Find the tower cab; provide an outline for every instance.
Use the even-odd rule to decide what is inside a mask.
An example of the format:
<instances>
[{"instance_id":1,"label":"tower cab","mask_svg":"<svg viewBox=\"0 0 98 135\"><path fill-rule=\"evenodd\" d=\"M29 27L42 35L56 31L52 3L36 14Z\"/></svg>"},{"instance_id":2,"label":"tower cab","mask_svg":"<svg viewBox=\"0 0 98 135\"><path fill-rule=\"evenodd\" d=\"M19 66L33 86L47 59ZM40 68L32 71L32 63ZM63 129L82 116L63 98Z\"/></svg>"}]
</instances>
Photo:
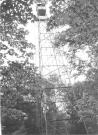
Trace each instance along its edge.
<instances>
[{"instance_id":1,"label":"tower cab","mask_svg":"<svg viewBox=\"0 0 98 135\"><path fill-rule=\"evenodd\" d=\"M45 21L47 18L46 6L45 3L37 3L37 16L39 21Z\"/></svg>"}]
</instances>

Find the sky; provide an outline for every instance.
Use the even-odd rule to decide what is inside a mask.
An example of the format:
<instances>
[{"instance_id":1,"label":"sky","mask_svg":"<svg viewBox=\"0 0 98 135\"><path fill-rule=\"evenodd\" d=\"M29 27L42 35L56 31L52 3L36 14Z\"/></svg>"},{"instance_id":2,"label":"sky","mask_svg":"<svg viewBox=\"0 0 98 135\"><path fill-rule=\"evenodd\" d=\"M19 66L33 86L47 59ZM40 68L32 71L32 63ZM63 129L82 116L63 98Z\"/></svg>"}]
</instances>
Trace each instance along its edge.
<instances>
[{"instance_id":1,"label":"sky","mask_svg":"<svg viewBox=\"0 0 98 135\"><path fill-rule=\"evenodd\" d=\"M48 77L51 74L58 74L63 82L68 83L69 81L68 74L69 74L67 70L68 70L68 64L64 55L62 55L62 51L65 50L67 50L67 48L66 46L61 48L59 51L59 49L55 49L52 44L51 41L53 41L53 38L56 33L61 31L64 30L68 29L68 26L62 27L61 27L50 32L46 32L46 24L43 22L40 23L40 44L41 48L40 50L39 48L39 37L38 22L34 22L36 23L29 23L27 26L28 31L29 29L29 35L27 37L28 41L33 43L35 46L35 53L34 58L32 62L36 63L34 64L38 66L39 66L39 49L41 54L40 58L41 64L41 73L42 73L44 77ZM88 60L88 56L86 52L86 50L82 51L79 51L77 54L77 56L81 57L82 60ZM77 77L79 78L75 80L77 81L83 81L85 78L85 76L81 75L83 76ZM69 75L71 79L71 83L73 83L76 81ZM66 72L65 70L66 68Z\"/></svg>"},{"instance_id":2,"label":"sky","mask_svg":"<svg viewBox=\"0 0 98 135\"><path fill-rule=\"evenodd\" d=\"M62 51L69 49L65 46L59 49L55 49L53 46L52 41L53 43L53 38L56 33L61 32L64 30L68 29L69 27L68 25L60 27L49 32L46 32L46 22L40 22L40 28L38 22L34 22L36 23L29 23L26 28L28 31L29 29L29 35L26 37L28 41L34 44L35 46L35 51L34 57L32 61L33 62L39 67L41 72L43 76L47 78L49 75L57 73L59 77L60 75L61 80L65 83L69 83L69 77L72 84L78 81L82 81L86 78L85 77L84 75L79 76L75 81L74 79L70 73L69 72L71 71L67 71L71 68L68 65L68 63L64 55L62 55ZM87 53L86 54L87 48L86 50L77 52L77 56L79 57L83 60L89 61L89 59ZM46 7L46 12L48 17L50 17L49 8L49 4L47 4ZM37 15L36 9L36 5L33 5L34 14ZM40 46L39 44L40 41Z\"/></svg>"},{"instance_id":3,"label":"sky","mask_svg":"<svg viewBox=\"0 0 98 135\"><path fill-rule=\"evenodd\" d=\"M40 28L38 22L34 22L34 23L29 22L26 27L25 29L29 31L29 35L26 36L27 41L34 44L35 46L35 50L29 50L28 48L28 52L30 51L34 53L34 56L32 60L30 61L40 68L41 74L42 72L43 77L49 77L49 75L53 74L57 74L64 83L68 83L70 77L71 83L72 83L76 82L75 81L70 73L70 66L69 66L65 56L62 53L64 50L67 51L67 45L59 49L54 48L53 43L52 44L55 35L56 33L61 32L64 30L68 29L70 27L67 25L63 26L53 30L49 32L46 31L46 22L40 22ZM81 51L76 54L80 57L81 55L81 59L86 60L88 60L88 55L87 57L86 51L82 52ZM46 5L47 17L50 17L49 8L50 5L48 4ZM36 5L34 4L32 8L33 8L34 11L33 11L36 16L37 14L36 9ZM81 77L80 77L77 79L83 81L85 77L83 76ZM9 57L13 57L8 55L7 58L10 59L12 59ZM14 55L13 58L14 59L15 59ZM40 46L39 44L40 42ZM40 54L40 58L39 56Z\"/></svg>"},{"instance_id":4,"label":"sky","mask_svg":"<svg viewBox=\"0 0 98 135\"><path fill-rule=\"evenodd\" d=\"M68 29L69 27L68 25L60 27L49 32L46 32L46 22L40 22L40 29L38 22L33 23L29 22L26 27L26 28L29 32L29 36L28 34L26 37L27 40L35 45L35 50L32 50L33 53L34 51L34 58L30 61L33 63L37 66L39 67L39 60L41 63L40 69L43 76L44 77L49 77L49 75L54 74L58 74L58 77L59 75L61 81L66 84L66 83L68 84L71 80L72 85L73 84L78 81L83 81L85 78L85 76L79 76L75 81L74 79L70 73L70 68L66 59L64 55L62 55L62 51L66 50L67 52L67 46L65 46L59 49L55 49L53 46L52 42L55 34L64 30ZM82 51L79 51L77 54L77 56L81 57L82 60L89 60L87 55L86 50ZM47 10L48 17L50 16L49 11L49 4L46 6ZM33 9L36 15L36 5L33 5ZM61 104L58 104L58 106L62 108ZM39 57L39 51L40 53L40 60ZM40 48L39 45L39 40L40 42ZM40 31L40 34L39 33ZM40 39L39 37L40 36ZM14 60L14 57L13 58ZM70 78L70 81L69 80Z\"/></svg>"}]
</instances>

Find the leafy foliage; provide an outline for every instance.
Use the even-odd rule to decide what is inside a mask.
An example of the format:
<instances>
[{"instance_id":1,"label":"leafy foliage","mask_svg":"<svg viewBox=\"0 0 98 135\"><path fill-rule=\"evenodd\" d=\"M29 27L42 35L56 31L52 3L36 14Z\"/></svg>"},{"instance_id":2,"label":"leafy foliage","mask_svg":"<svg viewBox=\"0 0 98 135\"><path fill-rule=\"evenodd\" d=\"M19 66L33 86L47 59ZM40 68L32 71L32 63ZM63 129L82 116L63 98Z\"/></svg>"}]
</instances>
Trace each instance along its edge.
<instances>
[{"instance_id":1,"label":"leafy foliage","mask_svg":"<svg viewBox=\"0 0 98 135\"><path fill-rule=\"evenodd\" d=\"M84 83L79 83L75 84L72 88L72 91L70 91L69 96L71 98L68 98L70 102L68 103L70 104L67 104L68 113L70 114L70 118L74 120L72 121L70 121L70 125L72 129L72 131L70 128L69 128L73 134L73 132L77 132L79 133L78 129L79 127L77 128L76 128L78 123L78 125L80 124L80 128L84 128L86 133L93 134L97 133L98 132L97 129L97 122L96 118L97 110L97 101L96 96L92 93L95 93L95 90L93 90L93 86L92 88L90 84L91 82L82 82ZM74 128L76 131L73 130ZM92 91L90 90L91 88L92 90ZM75 127L72 126L74 125ZM90 88L89 86L90 85ZM90 129L92 130L89 130Z\"/></svg>"},{"instance_id":2,"label":"leafy foliage","mask_svg":"<svg viewBox=\"0 0 98 135\"><path fill-rule=\"evenodd\" d=\"M8 119L12 121L18 120L18 122L22 122L22 119L27 115L25 111L23 108L19 108L19 106L17 107L18 104L21 105L26 102L32 102L32 105L34 101L35 103L35 99L33 102L34 92L35 90L33 91L34 88L31 88L33 87L34 83L35 68L32 69L31 67L25 67L25 64L23 67L23 64L19 64L14 62L10 64L9 67L4 67L1 72L2 78L0 86L1 87L1 91L3 95L2 96L1 102L2 108L2 118L3 124L5 123L6 125L6 120ZM29 101L28 94L31 93L32 95L31 101ZM27 94L27 99L25 102L25 97ZM28 83L29 80L29 85ZM27 70L25 69L27 68ZM30 86L32 85L32 87ZM8 123L9 125L9 122Z\"/></svg>"},{"instance_id":3,"label":"leafy foliage","mask_svg":"<svg viewBox=\"0 0 98 135\"><path fill-rule=\"evenodd\" d=\"M58 115L58 111L57 109L57 113L54 114L57 114L57 116L55 122L54 120L55 124L59 125L59 128L63 127L62 122L63 124L63 119L65 123L65 127L67 128L67 132L68 132L71 134L95 134L98 132L97 127L97 120L96 115L98 114L97 99L98 99L97 92L98 92L97 89L97 69L94 71L96 71L95 73L89 70L88 75L88 81L86 78L86 81L82 82L78 82L73 85L72 86L67 88L67 87L61 89L61 88L56 89L56 88L58 84L58 78L55 76L54 75L50 77L50 80L55 83L56 87L55 88L58 93L59 96L56 95L56 99L57 103L60 103L60 108L62 104L62 107L61 116L63 116L62 112L64 112L64 117L59 117ZM56 132L57 130L57 134L59 133L58 128L57 128L54 126L56 128L51 131L55 130ZM66 133L66 130L63 132L60 128L61 133ZM59 86L60 86L62 87L63 86L59 84ZM52 128L49 125L50 129ZM57 99L60 98L60 100ZM53 80L54 78L54 82ZM59 107L58 109L60 109ZM91 73L93 74L90 74Z\"/></svg>"},{"instance_id":4,"label":"leafy foliage","mask_svg":"<svg viewBox=\"0 0 98 135\"><path fill-rule=\"evenodd\" d=\"M2 77L0 85L2 96L1 100L2 112L2 124L4 127L4 132L13 132L18 129L20 125L24 122L26 131L30 134L31 133L37 133L41 132L40 130L41 126L40 122L42 121L42 126L45 126L44 111L48 111L46 110L46 106L48 109L50 106L49 107L50 102L52 105L51 96L51 88L53 88L53 85L43 78L37 73L37 69L34 65L29 63L24 63L13 62L9 63L8 67L2 67L1 71L1 75ZM16 128L16 123L20 123L18 125ZM11 127L12 125L12 129L11 131ZM15 125L13 124L14 122L15 124ZM25 119L26 117L26 121ZM32 127L33 125L33 129Z\"/></svg>"},{"instance_id":5,"label":"leafy foliage","mask_svg":"<svg viewBox=\"0 0 98 135\"><path fill-rule=\"evenodd\" d=\"M6 22L11 23L16 20L17 21L19 21L21 23L26 24L28 20L34 19L34 16L32 12L32 8L31 5L33 4L33 0L27 0L29 1L24 0L20 1L22 0L15 0L17 1L13 0L5 0L1 2L1 18Z\"/></svg>"},{"instance_id":6,"label":"leafy foliage","mask_svg":"<svg viewBox=\"0 0 98 135\"><path fill-rule=\"evenodd\" d=\"M52 13L51 17L47 25L47 26L49 30L52 28L58 27L62 25L63 26L68 25L69 27L68 29L64 30L56 35L54 45L56 47L68 46L68 54L65 50L65 57L67 56L69 57L69 61L73 66L74 69L79 70L84 72L84 68L85 69L96 65L94 64L97 63L96 59L97 55L98 45L97 46L98 36L98 9L98 4L97 0L91 1L93 0L67 0L69 1L63 0L61 0L56 1L52 1L51 11ZM87 49L88 47L88 52L87 52L90 59L90 62L84 61L77 57L77 53L78 51ZM78 58L80 62L77 65L76 62ZM79 68L79 69L76 68L80 67Z\"/></svg>"},{"instance_id":7,"label":"leafy foliage","mask_svg":"<svg viewBox=\"0 0 98 135\"><path fill-rule=\"evenodd\" d=\"M17 59L32 59L34 54L34 53L30 51L28 53L27 50L28 48L34 50L34 45L26 40L26 35L29 33L27 32L29 31L25 30L24 25L26 25L29 20L34 20L34 18L32 6L33 2L32 0L27 1L23 0L25 1L18 0L16 1L10 0L3 0L0 4L1 14L0 19L0 50L1 62L0 60L1 65L6 61L8 61L13 57Z\"/></svg>"},{"instance_id":8,"label":"leafy foliage","mask_svg":"<svg viewBox=\"0 0 98 135\"><path fill-rule=\"evenodd\" d=\"M13 23L9 24L9 25L5 23L4 26L2 22L1 21L0 26L0 30L1 28L0 33L1 36L0 41L0 50L1 58L4 62L10 60L10 56L11 58L13 57L17 59L18 57L18 59L23 58L26 60L26 58L29 58L30 60L30 56L31 56L35 55L31 52L29 52L31 51L27 52L28 47L30 49L32 49L34 50L34 45L32 43L28 43L27 39L26 41L26 35L29 33L25 30L23 29L25 28L20 27L22 28L19 28L17 23Z\"/></svg>"}]
</instances>

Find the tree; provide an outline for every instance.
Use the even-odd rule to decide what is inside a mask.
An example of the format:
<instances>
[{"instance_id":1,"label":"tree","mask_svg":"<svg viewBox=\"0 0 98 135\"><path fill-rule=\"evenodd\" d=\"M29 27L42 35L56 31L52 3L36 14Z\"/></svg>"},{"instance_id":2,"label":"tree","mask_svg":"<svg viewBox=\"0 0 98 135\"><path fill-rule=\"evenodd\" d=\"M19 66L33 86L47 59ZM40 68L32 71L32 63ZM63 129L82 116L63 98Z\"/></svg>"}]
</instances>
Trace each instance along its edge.
<instances>
[{"instance_id":1,"label":"tree","mask_svg":"<svg viewBox=\"0 0 98 135\"><path fill-rule=\"evenodd\" d=\"M55 116L57 115L55 122L57 127L57 128L54 129L58 132L56 133L59 134L59 132L58 130L61 126L63 129L63 123L62 119L65 120L65 126L66 126L69 133L72 134L95 134L98 132L97 129L97 121L96 117L97 111L98 110L97 107L97 71L94 73L91 69L91 73L89 70L88 75L88 81L86 78L86 81L82 82L78 82L73 85L70 87L64 86L64 84L62 89L62 84L60 85L58 81L58 77L54 75L48 79L55 83L55 89L57 93L58 91L58 95L56 94L54 94L56 98L56 103L60 102L60 108L62 104L62 109L61 116L63 116L62 112L64 112L64 117L59 117L59 112L58 110L56 114L55 112ZM62 132L63 134L63 131L60 128L60 132ZM95 79L96 77L96 83L95 81L94 77ZM58 85L58 87L57 91L56 89ZM51 124L52 126L52 122L50 120ZM64 131L65 134L67 132L65 131ZM58 121L59 119L59 123ZM59 124L59 128L58 127ZM61 100L58 100L59 99Z\"/></svg>"},{"instance_id":2,"label":"tree","mask_svg":"<svg viewBox=\"0 0 98 135\"><path fill-rule=\"evenodd\" d=\"M95 42L96 44L97 38L96 36L97 32L97 8L98 4L96 0L93 1L93 2L90 0L83 1L85 0L74 0L66 2L65 0L60 0L62 1L57 0L59 1L52 1L52 9L53 17L55 16L55 19L53 19L54 22L57 23L64 18L67 20L61 24L61 25L66 25L67 23L70 27L70 29L68 29L68 31L62 33L64 36L65 34L64 42L65 40L64 44L68 42L70 45L79 47L83 48L83 44L86 45L94 45ZM56 19L58 16L61 18L57 20ZM63 14L63 16L58 15L61 14L59 13ZM64 17L64 12L65 12L65 16ZM62 46L62 41L61 44ZM67 14L67 18L66 16ZM56 8L57 7L59 8ZM59 26L60 24L58 25ZM75 45L76 43L76 46Z\"/></svg>"},{"instance_id":3,"label":"tree","mask_svg":"<svg viewBox=\"0 0 98 135\"><path fill-rule=\"evenodd\" d=\"M36 80L36 76L37 76L36 72L36 68L28 66L24 66L26 65L22 63L21 64L13 62L7 67L4 67L1 72L2 77L3 77L1 81L1 92L3 93L1 101L2 109L2 125L5 126L6 131L7 129L7 132L12 132L16 130L15 125L18 125L18 129L20 125L15 123L17 122L21 124L22 124L23 119L25 116L28 117L29 111L25 105L28 104L29 108L31 103L31 108L35 108L34 109L37 107L33 107L37 99L35 95L37 94L39 90L38 85L36 85L34 81ZM12 123L11 122L16 124L10 125L10 123Z\"/></svg>"},{"instance_id":4,"label":"tree","mask_svg":"<svg viewBox=\"0 0 98 135\"><path fill-rule=\"evenodd\" d=\"M96 117L97 111L97 103L96 105L97 101L96 96L94 94L93 88L90 81L86 82L88 81L84 82L79 83L79 82L73 85L71 90L68 94L69 103L67 105L67 109L70 116L70 121L68 123L70 124L69 129L69 130L72 134L75 133L73 134L79 133L80 135L80 131L81 131L81 134L85 133L85 132L89 134L96 134L98 132L97 129L97 121ZM78 130L80 129L82 130Z\"/></svg>"},{"instance_id":5,"label":"tree","mask_svg":"<svg viewBox=\"0 0 98 135\"><path fill-rule=\"evenodd\" d=\"M31 20L34 21L34 17L35 17L32 11L32 7L31 7L33 3L33 0L27 0L29 1L23 0L24 1L16 0L17 1L13 0L14 1L10 0L3 0L1 3L1 18L6 22L11 23L16 20L17 21L23 24L25 24L29 21L27 20Z\"/></svg>"},{"instance_id":6,"label":"tree","mask_svg":"<svg viewBox=\"0 0 98 135\"><path fill-rule=\"evenodd\" d=\"M9 61L11 57L12 58L13 57L17 59L21 59L19 58L26 60L27 58L29 59L31 58L32 60L34 53L34 46L31 42L30 44L26 39L26 35L28 34L28 30L27 32L23 27L19 27L17 23L14 22L13 24L13 22L9 24L5 23L5 25L1 20L0 25L0 30L1 28L0 33L1 37L0 38L0 59L1 57L0 63L2 66L3 62ZM32 49L32 51L27 52L28 47L30 49Z\"/></svg>"},{"instance_id":7,"label":"tree","mask_svg":"<svg viewBox=\"0 0 98 135\"><path fill-rule=\"evenodd\" d=\"M12 62L7 66L2 67L1 72L2 77L0 85L2 96L1 100L2 112L2 125L4 126L4 130L3 131L7 133L11 133L17 130L20 126L24 124L26 131L28 134L33 133L39 134L44 128L42 127L45 127L45 121L44 112L48 110L46 109L49 108L49 103L52 103L51 98L51 89L53 88L53 84L51 83L46 79L37 73L37 69L34 65L27 62L23 63L16 62ZM26 121L25 119L26 117Z\"/></svg>"},{"instance_id":8,"label":"tree","mask_svg":"<svg viewBox=\"0 0 98 135\"><path fill-rule=\"evenodd\" d=\"M69 62L73 65L73 69L80 70L81 72L90 67L95 66L96 61L95 57L97 57L98 47L97 48L98 34L98 12L97 7L98 9L98 4L97 0L91 1L93 0L67 0L69 1L63 0L61 0L56 1L52 1L52 4L51 9L52 15L47 25L48 25L48 29L49 29L63 25L63 26L67 25L70 27L66 30L61 31L63 32L57 34L55 38L55 42L54 43L55 47L59 47L63 46L68 45L68 54L65 50L65 57L68 56L69 60ZM78 57L77 56L77 52L81 50L87 49L88 47L88 52L87 52L90 59L90 61L88 62L84 60L82 60Z\"/></svg>"},{"instance_id":9,"label":"tree","mask_svg":"<svg viewBox=\"0 0 98 135\"><path fill-rule=\"evenodd\" d=\"M34 45L26 40L26 36L28 33L28 32L24 27L28 22L29 20L34 21L35 17L35 14L34 16L32 7L33 3L33 0L25 1L26 0L22 1L18 0L17 1L7 0L2 0L0 4L0 38L0 58L1 58L0 62L1 66L4 62L9 60L8 57L12 57L20 59L20 58L23 59L29 58L27 59L33 58L34 52L32 52L34 49ZM32 51L27 52L28 47L30 49L32 49Z\"/></svg>"},{"instance_id":10,"label":"tree","mask_svg":"<svg viewBox=\"0 0 98 135\"><path fill-rule=\"evenodd\" d=\"M16 130L15 125L17 125L16 122L20 123L21 124L23 117L27 115L27 112L23 112L25 111L18 106L17 108L17 104L23 104L25 102L30 102L29 99L28 94L31 93L32 93L33 96L33 90L29 91L31 89L30 85L32 82L34 85L34 74L35 74L32 68L23 66L23 64L21 64L13 62L14 63L9 64L9 67L3 67L1 71L2 78L0 86L1 87L1 91L3 95L2 96L1 102L2 108L2 125L7 127L4 128L6 129L10 132L14 130ZM10 122L15 123L13 128L10 127ZM27 94L27 101L24 100L26 100L25 97ZM31 81L31 83L29 84L28 85L28 81ZM32 101L33 105L34 104L33 102L35 101ZM27 68L28 70L24 69ZM18 127L19 129L19 126Z\"/></svg>"}]
</instances>

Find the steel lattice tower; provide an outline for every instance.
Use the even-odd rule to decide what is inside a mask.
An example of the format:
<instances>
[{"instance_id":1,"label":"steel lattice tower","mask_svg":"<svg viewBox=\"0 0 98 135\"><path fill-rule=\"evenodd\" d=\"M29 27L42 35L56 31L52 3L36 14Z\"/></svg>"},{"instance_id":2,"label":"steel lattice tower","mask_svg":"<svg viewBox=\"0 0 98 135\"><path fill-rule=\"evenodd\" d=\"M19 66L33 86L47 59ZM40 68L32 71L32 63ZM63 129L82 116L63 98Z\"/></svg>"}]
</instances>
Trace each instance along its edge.
<instances>
[{"instance_id":1,"label":"steel lattice tower","mask_svg":"<svg viewBox=\"0 0 98 135\"><path fill-rule=\"evenodd\" d=\"M57 72L61 82L63 83L61 76L61 69L64 68L65 64L64 63L64 59L62 57L62 55L60 51L57 52L57 51L53 45L53 41L52 43L54 37L56 33L53 31L48 32L46 31L47 17L44 5L43 4L39 4L37 5L38 19L38 46L39 62L39 71L42 76L45 77L56 72L56 74ZM46 131L46 135L48 135L48 133L47 129L48 129L47 125L47 121L46 112L45 113L45 117ZM62 59L62 63L60 62L59 57L61 57ZM44 96L45 100L46 100L45 92L44 94L43 92ZM59 64L60 63L62 64ZM41 118L40 119L41 121Z\"/></svg>"}]
</instances>

